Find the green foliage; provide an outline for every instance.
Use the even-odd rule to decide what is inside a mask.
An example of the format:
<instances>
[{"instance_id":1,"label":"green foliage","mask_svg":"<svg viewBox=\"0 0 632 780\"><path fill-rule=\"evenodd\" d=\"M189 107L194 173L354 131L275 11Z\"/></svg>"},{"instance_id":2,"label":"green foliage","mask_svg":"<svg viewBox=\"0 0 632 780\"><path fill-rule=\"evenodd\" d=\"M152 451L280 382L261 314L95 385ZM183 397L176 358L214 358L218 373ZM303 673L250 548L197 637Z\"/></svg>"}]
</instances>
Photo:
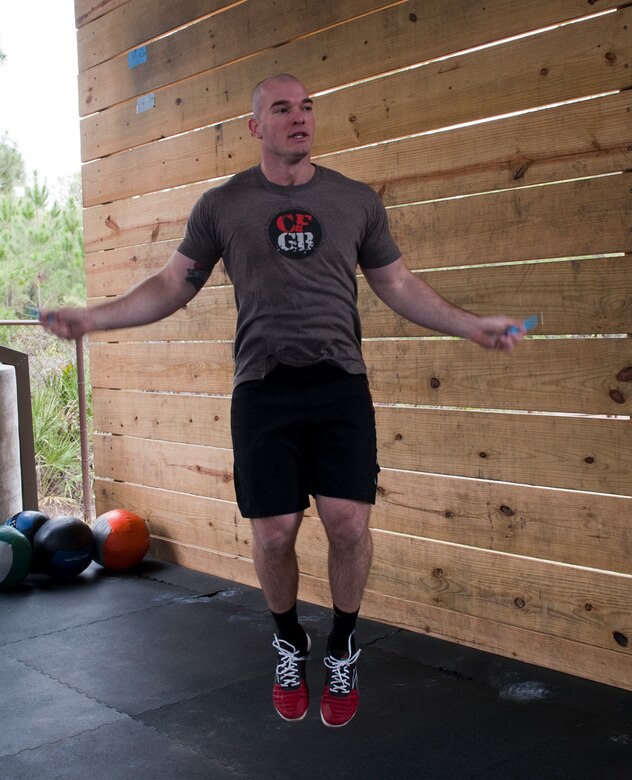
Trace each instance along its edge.
<instances>
[{"instance_id":1,"label":"green foliage","mask_svg":"<svg viewBox=\"0 0 632 780\"><path fill-rule=\"evenodd\" d=\"M29 319L35 309L81 304L85 299L85 281L83 265L83 244L80 206L74 194L67 194L63 202L51 201L47 183L40 183L36 172L32 182L24 187L21 195L16 187L0 194L0 318ZM3 147L0 142L0 154Z\"/></svg>"},{"instance_id":2,"label":"green foliage","mask_svg":"<svg viewBox=\"0 0 632 780\"><path fill-rule=\"evenodd\" d=\"M0 193L9 193L13 191L15 187L23 184L25 176L24 164L21 155L13 142L5 135L0 140Z\"/></svg>"},{"instance_id":3,"label":"green foliage","mask_svg":"<svg viewBox=\"0 0 632 780\"><path fill-rule=\"evenodd\" d=\"M0 319L18 320L33 319L40 308L82 304L85 300L85 289L80 196L76 179L66 182L66 193L58 200L52 200L47 185L35 174L32 181L22 188L24 166L18 151L6 138L0 138ZM82 491L78 393L74 343L57 340L37 326L0 326L0 342L14 349L28 354L31 379L38 489L41 501L61 500L81 503ZM88 424L91 425L91 404L88 396ZM5 178L3 160L11 162L12 168L7 164Z\"/></svg>"},{"instance_id":4,"label":"green foliage","mask_svg":"<svg viewBox=\"0 0 632 780\"><path fill-rule=\"evenodd\" d=\"M35 446L39 493L46 499L80 501L82 490L81 455L79 428L79 407L77 387L77 369L75 363L67 363L61 370L48 375L40 386L34 388L32 395ZM90 408L90 397L87 404Z\"/></svg>"}]
</instances>

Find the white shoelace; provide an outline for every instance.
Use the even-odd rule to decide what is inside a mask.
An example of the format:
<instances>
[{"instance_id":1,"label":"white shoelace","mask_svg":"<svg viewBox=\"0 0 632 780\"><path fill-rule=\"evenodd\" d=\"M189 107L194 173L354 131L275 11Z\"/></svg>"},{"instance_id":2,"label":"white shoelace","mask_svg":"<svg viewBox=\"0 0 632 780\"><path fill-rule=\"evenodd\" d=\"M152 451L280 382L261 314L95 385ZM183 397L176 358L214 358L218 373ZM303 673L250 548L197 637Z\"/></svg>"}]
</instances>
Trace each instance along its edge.
<instances>
[{"instance_id":1,"label":"white shoelace","mask_svg":"<svg viewBox=\"0 0 632 780\"><path fill-rule=\"evenodd\" d=\"M275 635L272 645L280 655L276 669L277 680L281 686L286 687L298 686L301 681L298 665L299 661L305 660L305 656L295 647L284 640L280 639Z\"/></svg>"},{"instance_id":2,"label":"white shoelace","mask_svg":"<svg viewBox=\"0 0 632 780\"><path fill-rule=\"evenodd\" d=\"M354 682L351 678L351 667L357 660L362 650L358 650L348 658L338 659L332 656L326 656L324 659L325 666L330 669L332 673L329 688L331 693L344 694L348 694L352 688ZM355 669L353 671L355 675Z\"/></svg>"}]
</instances>

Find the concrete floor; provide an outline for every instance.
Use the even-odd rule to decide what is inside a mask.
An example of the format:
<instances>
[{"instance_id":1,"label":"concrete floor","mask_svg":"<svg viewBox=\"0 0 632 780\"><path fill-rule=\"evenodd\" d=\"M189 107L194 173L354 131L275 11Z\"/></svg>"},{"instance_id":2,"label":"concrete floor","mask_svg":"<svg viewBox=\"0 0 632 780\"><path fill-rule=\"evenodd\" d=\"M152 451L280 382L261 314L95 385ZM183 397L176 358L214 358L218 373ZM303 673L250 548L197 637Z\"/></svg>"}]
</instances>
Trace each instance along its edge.
<instances>
[{"instance_id":1,"label":"concrete floor","mask_svg":"<svg viewBox=\"0 0 632 780\"><path fill-rule=\"evenodd\" d=\"M510 778L593 778L601 780L632 779L632 693L478 652L362 619L357 636L363 649L359 667L361 706L356 718L344 729L326 729L319 720L318 701L323 677L322 654L331 623L328 610L301 604L301 613L314 645L307 672L313 699L307 719L294 725L283 722L272 709L271 694L275 657L271 644L271 624L260 591L153 560L146 560L134 574L112 575L94 564L80 577L65 584L31 576L19 591L0 595L0 776L3 780L71 778L155 780L182 778L251 778L255 780L302 778Z\"/></svg>"}]
</instances>

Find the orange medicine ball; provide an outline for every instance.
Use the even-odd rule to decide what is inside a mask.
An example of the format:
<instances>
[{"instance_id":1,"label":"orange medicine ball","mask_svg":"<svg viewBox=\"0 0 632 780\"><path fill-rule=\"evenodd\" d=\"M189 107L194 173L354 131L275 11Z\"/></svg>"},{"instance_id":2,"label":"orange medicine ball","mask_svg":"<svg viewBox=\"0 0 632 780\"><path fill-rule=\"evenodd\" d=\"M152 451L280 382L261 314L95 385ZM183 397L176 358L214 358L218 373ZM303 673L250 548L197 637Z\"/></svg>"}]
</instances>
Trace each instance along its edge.
<instances>
[{"instance_id":1,"label":"orange medicine ball","mask_svg":"<svg viewBox=\"0 0 632 780\"><path fill-rule=\"evenodd\" d=\"M144 520L134 513L121 509L113 509L98 517L92 529L94 534L96 551L93 559L106 568L117 569L127 569L140 563L148 551L149 547L149 533Z\"/></svg>"}]
</instances>

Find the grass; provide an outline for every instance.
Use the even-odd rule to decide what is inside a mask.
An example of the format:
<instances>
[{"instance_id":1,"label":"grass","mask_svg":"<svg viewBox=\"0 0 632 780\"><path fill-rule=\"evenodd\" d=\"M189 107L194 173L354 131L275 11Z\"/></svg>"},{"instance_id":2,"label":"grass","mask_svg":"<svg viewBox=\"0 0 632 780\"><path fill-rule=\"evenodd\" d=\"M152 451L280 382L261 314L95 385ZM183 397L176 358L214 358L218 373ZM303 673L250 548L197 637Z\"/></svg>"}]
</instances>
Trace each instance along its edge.
<instances>
[{"instance_id":1,"label":"grass","mask_svg":"<svg viewBox=\"0 0 632 780\"><path fill-rule=\"evenodd\" d=\"M80 494L81 480L78 399L71 392L70 383L74 379L76 388L76 367L69 362L60 374L50 374L41 386L35 388L32 397L32 405L37 472L39 492L42 497L72 499Z\"/></svg>"}]
</instances>

